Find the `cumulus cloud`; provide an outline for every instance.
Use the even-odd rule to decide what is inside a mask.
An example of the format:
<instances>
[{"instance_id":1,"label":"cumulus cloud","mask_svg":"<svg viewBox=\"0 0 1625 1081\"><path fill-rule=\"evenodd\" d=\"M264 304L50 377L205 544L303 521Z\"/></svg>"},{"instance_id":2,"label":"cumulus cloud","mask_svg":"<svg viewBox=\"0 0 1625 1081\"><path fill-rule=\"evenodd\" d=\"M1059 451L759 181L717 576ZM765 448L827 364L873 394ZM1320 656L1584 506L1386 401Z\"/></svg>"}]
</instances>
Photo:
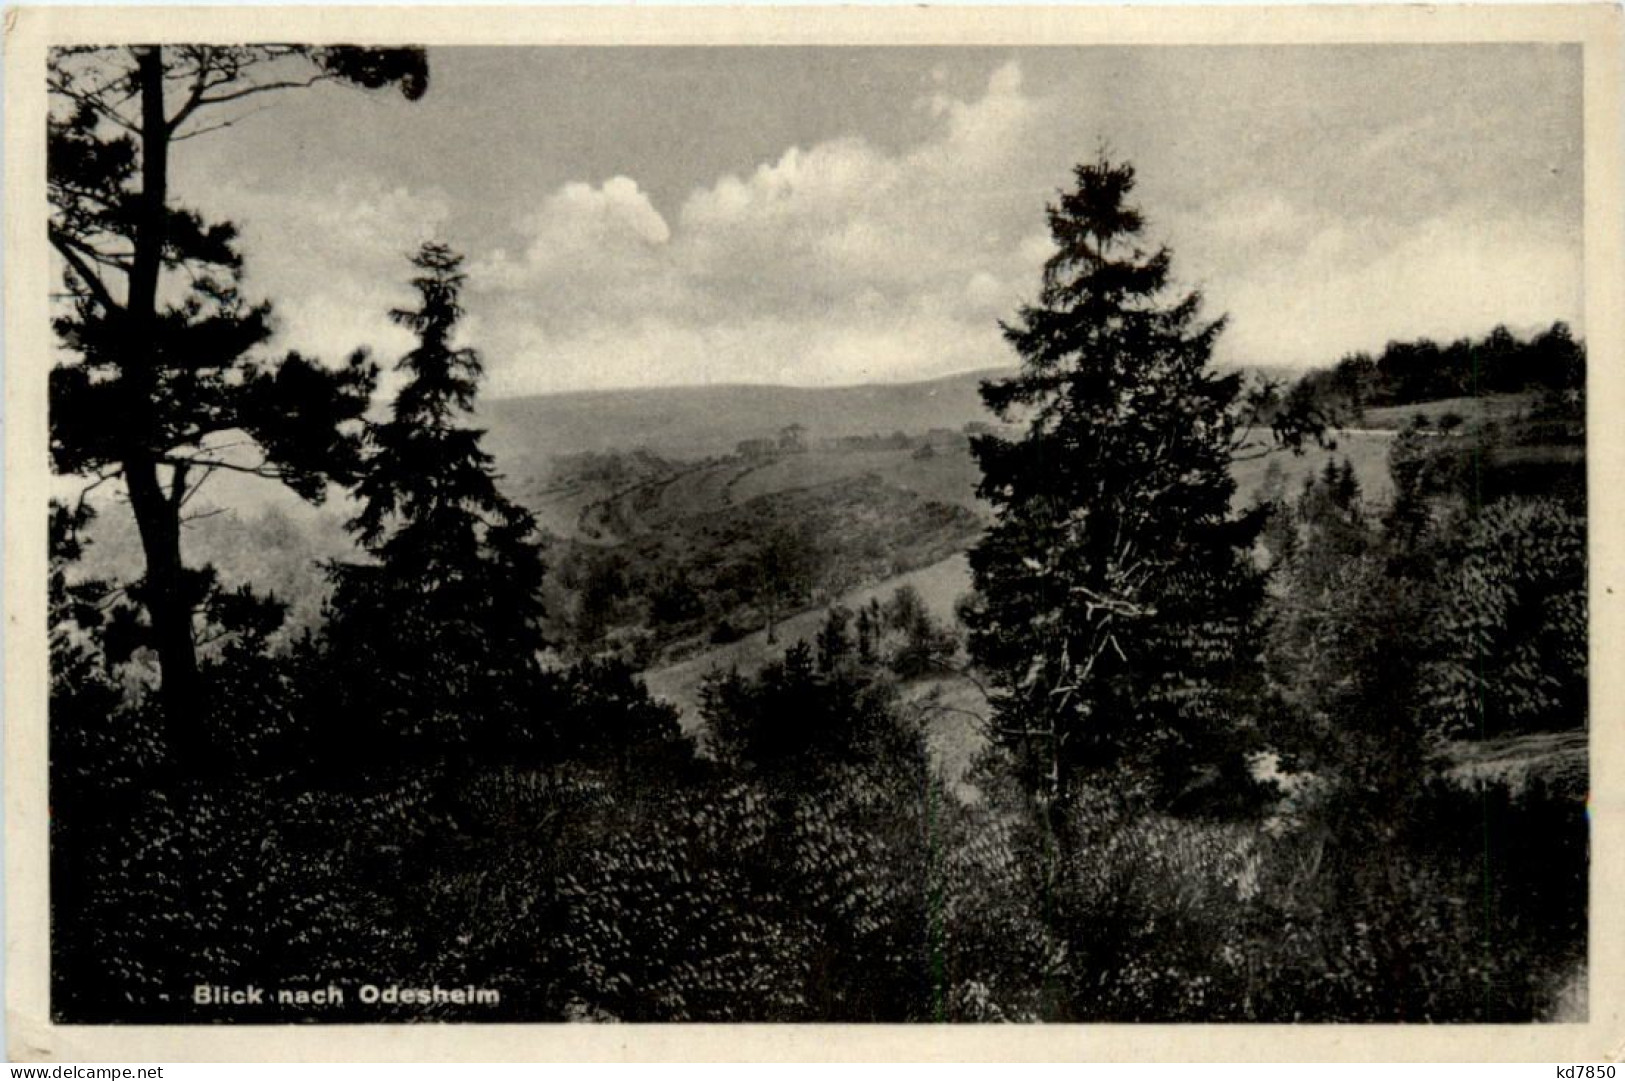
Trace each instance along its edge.
<instances>
[{"instance_id":1,"label":"cumulus cloud","mask_svg":"<svg viewBox=\"0 0 1625 1081\"><path fill-rule=\"evenodd\" d=\"M519 224L520 231L528 237L528 247L516 258L499 249L472 265L471 272L489 289L516 289L545 285L587 273L601 274L647 261L671 236L670 226L633 179L616 176L597 187L581 182L570 183L545 199L540 207Z\"/></svg>"},{"instance_id":2,"label":"cumulus cloud","mask_svg":"<svg viewBox=\"0 0 1625 1081\"><path fill-rule=\"evenodd\" d=\"M238 223L246 256L245 291L250 298L267 297L275 302L276 349L299 351L331 363L342 361L354 348L367 347L386 368L413 343L411 335L388 319L389 310L411 303L409 256L426 240L442 239L451 206L440 192L418 192L379 181L355 181L325 191L312 187L274 193L244 185L211 185L208 200L211 214Z\"/></svg>"},{"instance_id":3,"label":"cumulus cloud","mask_svg":"<svg viewBox=\"0 0 1625 1081\"><path fill-rule=\"evenodd\" d=\"M1409 173L1372 164L1424 152L1438 125L1418 121L1349 129L1337 147L1316 143L1294 170L1283 156L1303 141L1283 134L1271 160L1246 164L1209 134L1183 140L1161 112L1124 114L1118 97L1093 91L1047 96L1029 90L1018 63L1006 63L969 95L954 96L942 68L923 80L916 116L928 119L929 133L903 146L885 146L858 133L786 148L749 169L716 177L662 206L630 175L582 179L536 191L510 221L505 238L445 236L456 217L448 194L374 181L272 194L249 186L211 190L208 203L245 224L254 288L278 299L283 344L334 356L363 341L392 358L410 342L386 317L389 308L410 300L404 256L429 236L446 239L469 254L466 339L485 354L493 395L631 385L757 382L824 384L924 377L1013 361L997 325L1034 294L1050 246L1043 205L1105 132L1142 166L1140 194L1157 240L1170 243L1181 283L1203 287L1211 312L1231 315L1220 358L1244 362L1314 364L1400 336L1481 333L1494 323L1531 324L1562 317L1580 326L1580 226L1560 207L1544 214L1540 200L1475 199L1473 186L1433 180L1424 200L1407 189Z\"/></svg>"},{"instance_id":4,"label":"cumulus cloud","mask_svg":"<svg viewBox=\"0 0 1625 1081\"><path fill-rule=\"evenodd\" d=\"M473 267L477 291L506 357L492 387L510 394L566 386L725 381L782 381L825 384L935 374L1005 362L997 324L1031 288L1048 248L1030 237L1040 213L1021 175L1030 162L1039 110L1022 92L1019 69L1013 63L994 72L981 96L969 102L933 97L938 124L933 137L905 152L888 153L855 136L794 148L742 175L725 175L689 194L668 222L631 180L619 176L599 185L571 184L549 195L523 223L524 251L493 253Z\"/></svg>"}]
</instances>

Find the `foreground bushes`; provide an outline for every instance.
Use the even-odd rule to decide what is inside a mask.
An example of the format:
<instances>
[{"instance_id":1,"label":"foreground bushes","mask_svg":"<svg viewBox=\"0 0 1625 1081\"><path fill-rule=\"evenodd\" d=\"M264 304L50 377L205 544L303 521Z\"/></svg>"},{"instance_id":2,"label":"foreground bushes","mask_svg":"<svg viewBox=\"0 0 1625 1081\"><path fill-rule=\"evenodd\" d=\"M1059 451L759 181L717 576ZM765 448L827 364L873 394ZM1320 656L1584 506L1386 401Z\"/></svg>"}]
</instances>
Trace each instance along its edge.
<instances>
[{"instance_id":1,"label":"foreground bushes","mask_svg":"<svg viewBox=\"0 0 1625 1081\"><path fill-rule=\"evenodd\" d=\"M888 657L857 627L833 617L815 647L796 646L758 675L718 674L705 693L706 757L622 664L592 660L547 677L535 700L452 726L486 735L438 748L390 743L366 718L335 716L320 688L331 674L306 650L273 657L226 651L205 672L228 709L210 723L224 735L209 777L179 782L163 751L161 718L109 676L93 650L66 634L53 643L52 766L53 1017L62 1022L323 1021L408 1019L698 1021L1517 1021L1551 1017L1585 962L1587 837L1583 775L1442 782L1440 764L1382 725L1397 692L1379 680L1338 681L1333 667L1310 669L1287 716L1365 718L1371 729L1302 728L1298 757L1319 780L1223 821L1152 810L1132 787L1098 783L1079 792L1061 829L997 753L981 765L971 803L933 774L919 717L900 698ZM348 990L341 1007L209 1006L191 1000L195 984ZM362 1005L355 992L363 983L496 989L498 1005ZM1381 599L1343 593L1316 618L1350 624ZM1381 566L1353 534L1333 555L1381 577ZM1284 623L1282 640L1371 642ZM1328 666L1327 649L1304 649L1301 665Z\"/></svg>"},{"instance_id":2,"label":"foreground bushes","mask_svg":"<svg viewBox=\"0 0 1625 1081\"><path fill-rule=\"evenodd\" d=\"M800 663L731 685L732 757L696 761L659 753L543 765L353 762L344 776L236 769L175 790L162 785L162 756L123 761L62 740L57 745L96 773L57 769L53 826L53 1012L60 1021L359 1020L406 1019L701 1021L1512 1021L1549 1017L1585 958L1587 836L1581 791L1544 784L1422 785L1380 814L1360 794L1326 788L1277 805L1273 818L1206 822L1150 813L1108 788L1084 793L1060 844L995 759L977 775L981 799L966 805L930 773L917 730L879 677ZM850 736L881 752L845 761L805 737L831 719L806 710L787 742L754 731L780 718L771 702L780 695L867 708ZM218 1007L190 1001L195 983L317 988L334 982L350 991L342 1008ZM354 993L363 982L496 988L500 1005L362 1006ZM105 718L126 737L156 728L138 709Z\"/></svg>"}]
</instances>

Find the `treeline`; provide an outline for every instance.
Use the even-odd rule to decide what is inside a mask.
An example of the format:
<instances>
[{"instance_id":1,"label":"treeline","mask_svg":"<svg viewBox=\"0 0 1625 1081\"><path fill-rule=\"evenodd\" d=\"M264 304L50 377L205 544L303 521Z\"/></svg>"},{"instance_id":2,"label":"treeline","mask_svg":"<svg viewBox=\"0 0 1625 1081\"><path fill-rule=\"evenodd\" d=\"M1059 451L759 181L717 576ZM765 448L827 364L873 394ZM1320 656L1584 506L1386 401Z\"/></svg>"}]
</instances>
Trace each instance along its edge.
<instances>
[{"instance_id":1,"label":"treeline","mask_svg":"<svg viewBox=\"0 0 1625 1081\"><path fill-rule=\"evenodd\" d=\"M1316 369L1299 378L1288 394L1293 401L1314 404L1327 417L1358 418L1364 409L1481 395L1533 392L1548 395L1583 393L1586 379L1585 349L1566 323L1560 322L1526 339L1499 325L1481 338L1460 338L1444 345L1425 338L1412 341L1390 341L1376 357L1361 351L1346 356L1331 368Z\"/></svg>"}]
</instances>

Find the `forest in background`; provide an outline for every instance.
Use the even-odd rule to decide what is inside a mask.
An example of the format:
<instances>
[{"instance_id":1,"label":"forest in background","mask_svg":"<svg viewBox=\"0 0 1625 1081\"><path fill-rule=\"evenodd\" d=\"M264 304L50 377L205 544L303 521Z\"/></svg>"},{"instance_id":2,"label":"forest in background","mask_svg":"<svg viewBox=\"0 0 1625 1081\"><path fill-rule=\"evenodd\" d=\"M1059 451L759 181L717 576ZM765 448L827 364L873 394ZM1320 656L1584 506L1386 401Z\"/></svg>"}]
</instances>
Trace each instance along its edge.
<instances>
[{"instance_id":1,"label":"forest in background","mask_svg":"<svg viewBox=\"0 0 1625 1081\"><path fill-rule=\"evenodd\" d=\"M423 95L428 61L418 50L169 47L63 51L52 57L51 234L65 272L50 413L53 466L93 494L53 504L51 520L52 1017L62 1022L434 1020L1093 1021L1509 1021L1583 1016L1587 917L1587 676L1584 347L1563 327L1449 344L1398 343L1280 386L1212 366L1221 322L1169 286L1171 253L1144 245L1131 167L1103 156L1084 162L1047 212L1056 255L1005 333L1020 365L982 381L983 416L923 431L819 433L794 423L697 458L598 449L513 477L476 424L482 357L459 337L465 271L455 250L430 243L404 262L398 322L416 337L387 410L373 408L380 367L361 351L342 364L265 353L271 308L240 296L236 231L166 199L164 163L172 142L229 95L271 93L308 78ZM295 553L240 578L190 557L204 479L241 474L315 502L342 491L342 531L314 541L287 518L219 547ZM500 1004L221 1008L190 999L196 983L308 988L369 983L498 989ZM968 581L951 609L893 580L966 553ZM94 560L115 515L129 515L140 560L116 575ZM686 717L644 682L685 663L696 673ZM951 726L967 745L945 757L938 737Z\"/></svg>"}]
</instances>

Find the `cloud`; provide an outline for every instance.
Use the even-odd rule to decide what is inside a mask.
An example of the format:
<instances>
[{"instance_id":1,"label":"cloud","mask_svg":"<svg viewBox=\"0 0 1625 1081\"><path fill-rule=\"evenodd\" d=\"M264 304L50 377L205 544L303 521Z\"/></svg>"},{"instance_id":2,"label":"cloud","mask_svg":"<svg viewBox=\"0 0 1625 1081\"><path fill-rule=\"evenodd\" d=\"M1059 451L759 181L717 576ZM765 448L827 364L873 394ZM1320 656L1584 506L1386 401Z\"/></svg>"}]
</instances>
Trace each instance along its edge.
<instances>
[{"instance_id":1,"label":"cloud","mask_svg":"<svg viewBox=\"0 0 1625 1081\"><path fill-rule=\"evenodd\" d=\"M995 68L973 94L953 95L945 68L924 79L913 117L928 128L915 142L889 147L860 133L785 148L750 168L718 176L663 206L631 175L577 180L520 195L504 235L447 236L456 203L445 192L374 181L273 190L241 186L211 189L206 203L245 225L253 289L277 299L282 343L333 358L366 341L387 361L411 344L386 311L411 299L405 255L431 235L465 247L469 280L463 339L483 351L492 395L631 385L755 382L822 384L916 378L1013 361L997 324L1034 295L1050 248L1043 205L1105 133L1138 165L1153 242L1169 242L1180 283L1203 288L1210 313L1232 316L1219 348L1224 360L1317 365L1398 336L1480 334L1498 321L1516 325L1580 319L1580 225L1570 203L1548 196L1575 186L1555 173L1562 140L1504 155L1484 120L1468 141L1436 117L1367 124L1359 110L1344 110L1336 139L1290 126L1320 115L1251 110L1239 143L1224 102L1200 98L1195 121L1176 110L1184 67L1173 67L1139 84L1036 93L1015 62ZM1491 192L1503 164L1518 176Z\"/></svg>"},{"instance_id":2,"label":"cloud","mask_svg":"<svg viewBox=\"0 0 1625 1081\"><path fill-rule=\"evenodd\" d=\"M1493 216L1465 207L1402 232L1375 227L1361 233L1341 225L1325 225L1293 259L1213 293L1233 313L1226 347L1232 356L1268 363L1325 364L1352 350L1379 350L1388 340L1427 337L1445 340L1468 334L1481 334L1499 323L1527 329L1561 319L1580 326L1583 312L1581 238L1561 222L1520 215Z\"/></svg>"},{"instance_id":3,"label":"cloud","mask_svg":"<svg viewBox=\"0 0 1625 1081\"><path fill-rule=\"evenodd\" d=\"M544 200L541 206L519 223L519 231L528 238L527 249L516 258L499 249L471 265L470 272L485 288L513 289L540 286L580 275L584 271L601 274L612 268L638 264L669 240L672 233L664 218L632 179L617 176L596 187L580 182L571 182Z\"/></svg>"},{"instance_id":4,"label":"cloud","mask_svg":"<svg viewBox=\"0 0 1625 1081\"><path fill-rule=\"evenodd\" d=\"M856 136L794 148L744 174L725 175L689 194L668 222L630 179L618 176L598 186L571 184L547 196L521 224L523 252L493 252L470 270L479 302L500 342L492 389L512 393L586 385L767 381L826 384L934 374L1001 363L1008 359L996 324L1033 286L1046 249L1030 237L1041 213L1021 176L1029 167L1041 110L1022 93L1020 71L1013 63L995 71L976 101L933 98L938 116L934 137L904 152L889 153Z\"/></svg>"},{"instance_id":5,"label":"cloud","mask_svg":"<svg viewBox=\"0 0 1625 1081\"><path fill-rule=\"evenodd\" d=\"M276 192L235 184L211 184L208 199L211 214L239 224L245 256L245 293L249 298L268 297L275 303L276 350L297 350L330 363L340 362L358 347L368 347L386 370L412 345L412 335L389 320L389 310L412 303L410 256L427 240L442 239L451 212L448 200L438 192L418 192L379 181L348 182L326 191L313 186ZM386 392L394 384L386 375Z\"/></svg>"},{"instance_id":6,"label":"cloud","mask_svg":"<svg viewBox=\"0 0 1625 1081\"><path fill-rule=\"evenodd\" d=\"M1210 213L1173 223L1181 239L1175 256L1191 284L1203 287L1210 314L1227 313L1230 321L1217 353L1225 360L1292 366L1324 365L1351 351L1380 349L1387 341L1425 336L1444 339L1485 332L1498 323L1530 329L1560 319L1583 326L1582 247L1578 226L1557 215L1521 213L1502 206L1462 203L1420 222L1346 217L1262 192L1216 204Z\"/></svg>"}]
</instances>

